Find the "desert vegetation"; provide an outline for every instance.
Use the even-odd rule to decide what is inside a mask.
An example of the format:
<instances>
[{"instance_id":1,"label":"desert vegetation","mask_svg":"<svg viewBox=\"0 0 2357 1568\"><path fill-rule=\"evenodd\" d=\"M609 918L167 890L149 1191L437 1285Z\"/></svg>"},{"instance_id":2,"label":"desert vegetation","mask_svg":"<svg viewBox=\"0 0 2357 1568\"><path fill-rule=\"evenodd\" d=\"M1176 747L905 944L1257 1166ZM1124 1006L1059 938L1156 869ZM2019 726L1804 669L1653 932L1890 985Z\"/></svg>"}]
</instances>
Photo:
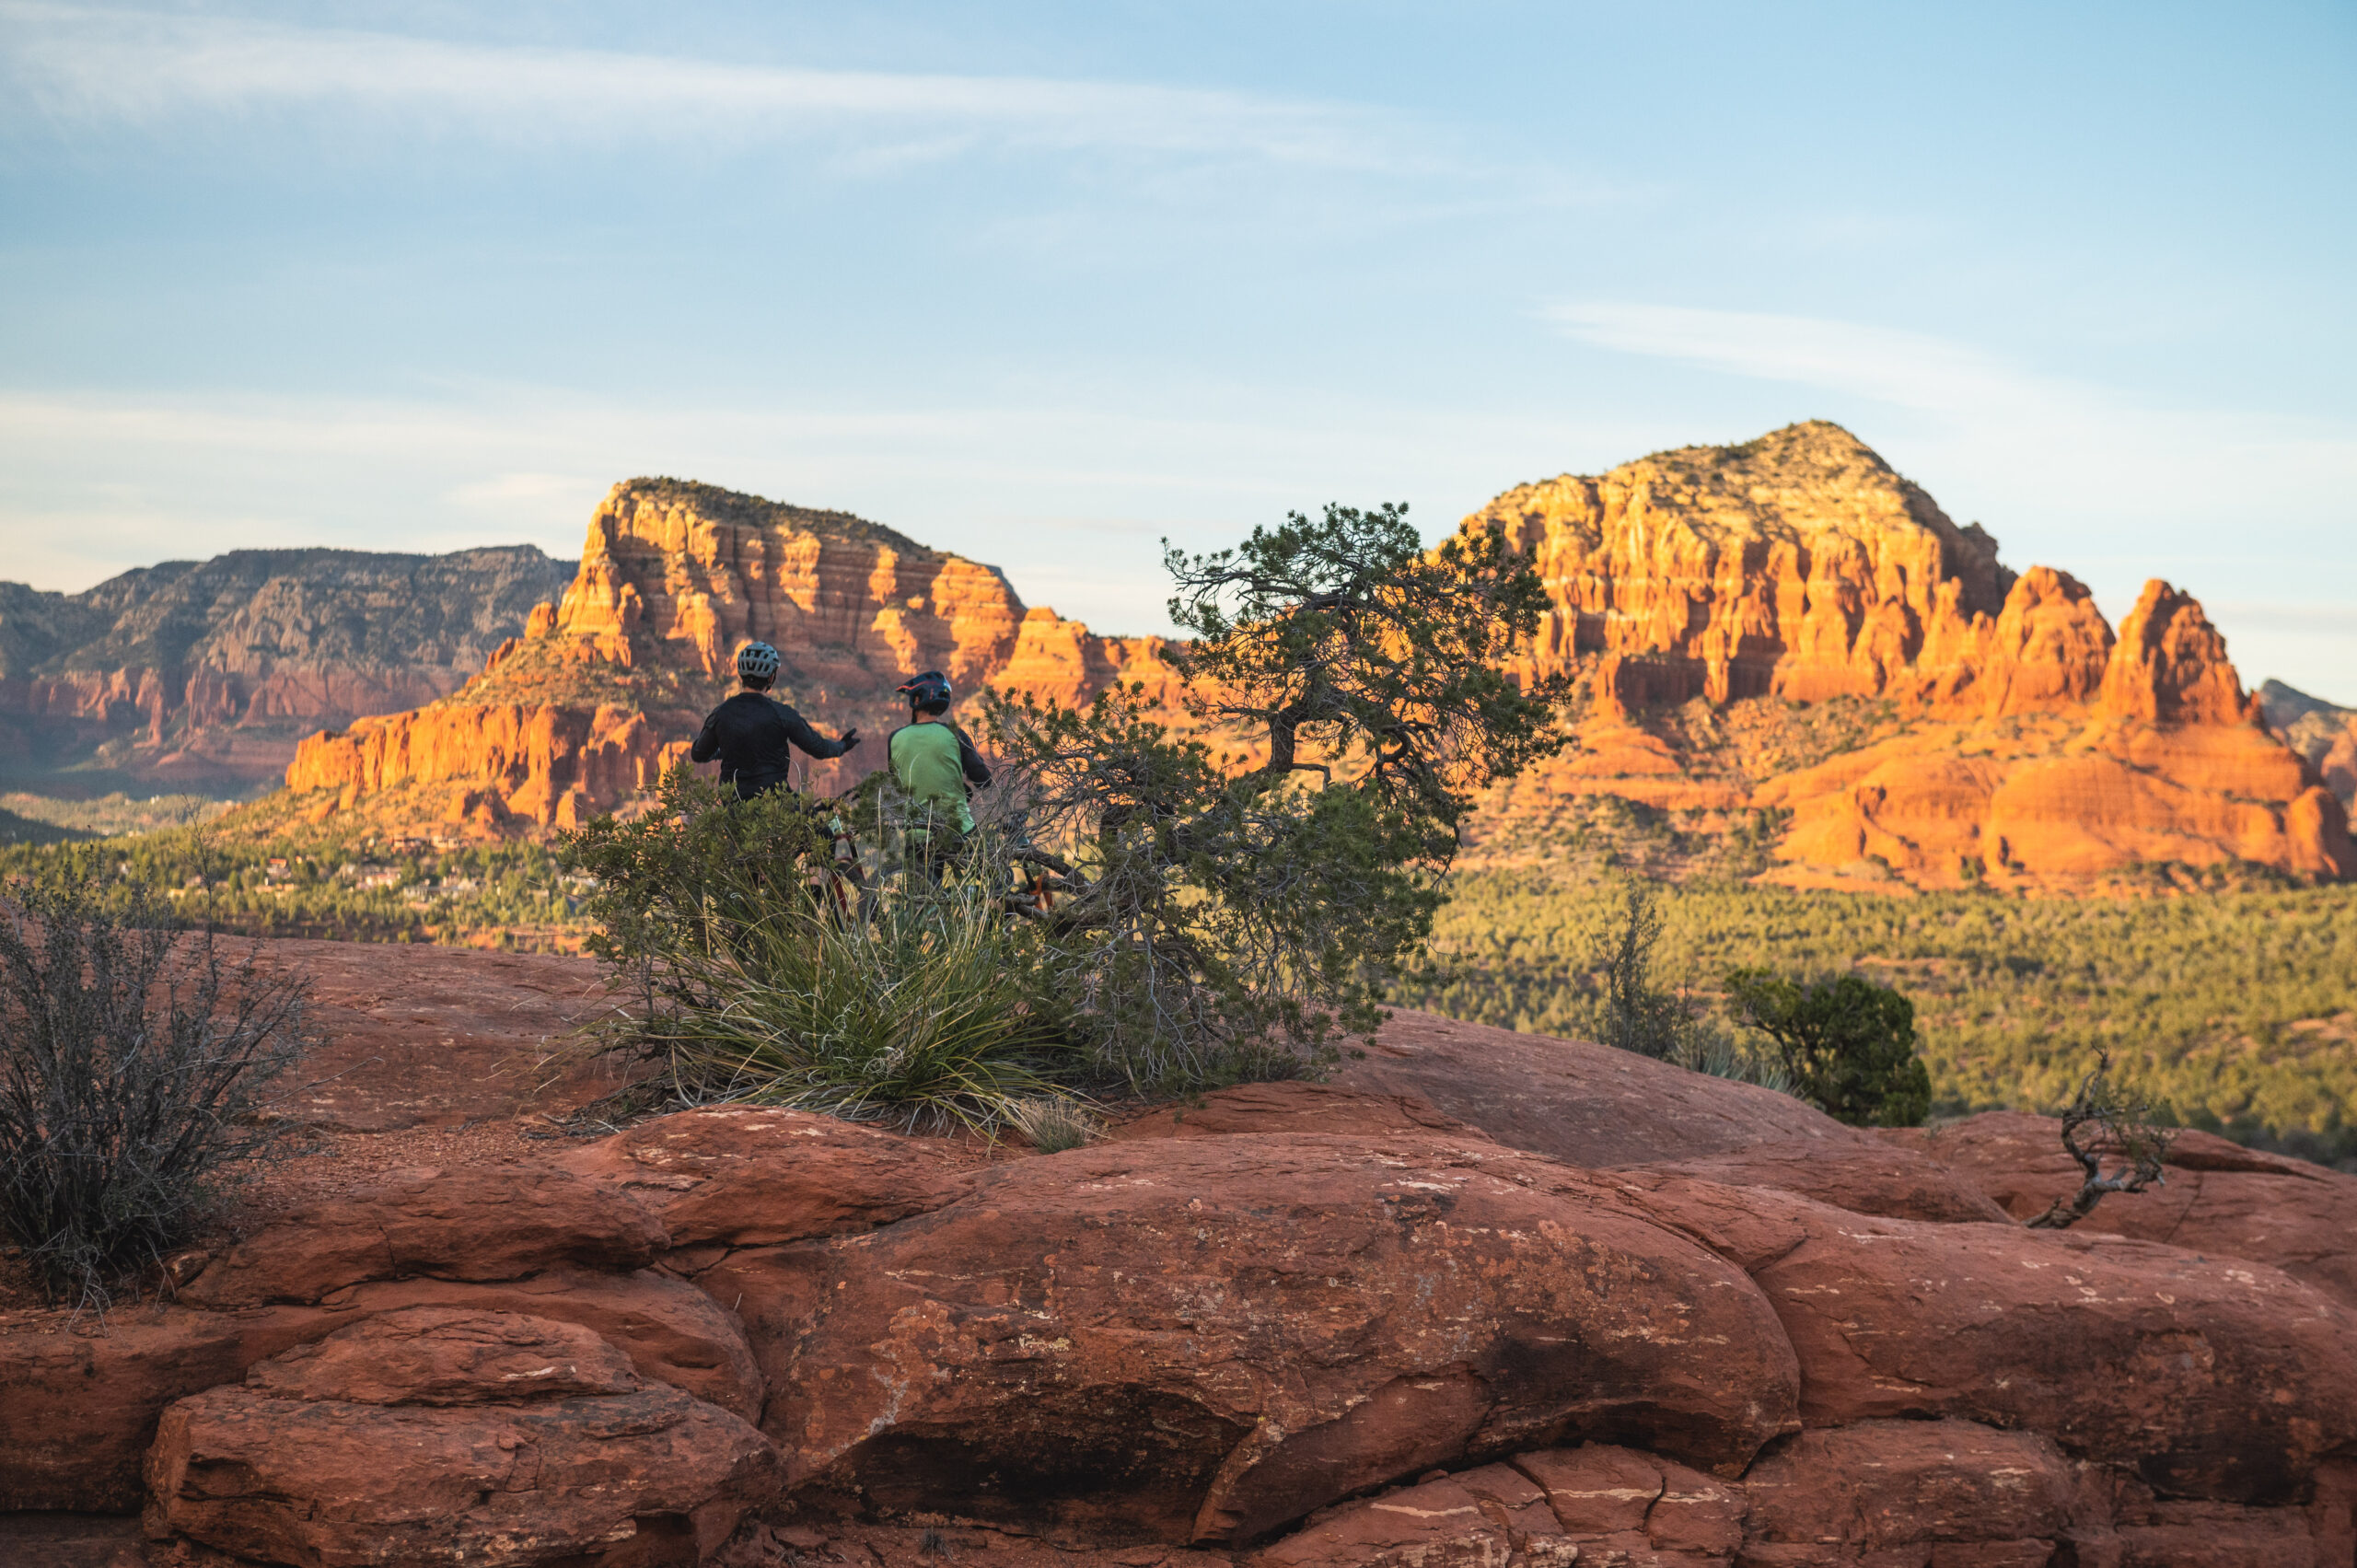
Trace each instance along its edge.
<instances>
[{"instance_id":1,"label":"desert vegetation","mask_svg":"<svg viewBox=\"0 0 2357 1568\"><path fill-rule=\"evenodd\" d=\"M2119 1092L2154 1105L2157 1116L2314 1158L2357 1158L2357 1133L2347 1110L2357 1092L2357 1014L2352 1016L2349 975L2357 972L2357 887L2284 888L2179 896L2066 900L1965 892L1893 898L1698 880L1664 892L1656 971L1683 981L1701 1016L1739 1027L1722 979L1730 970L1764 967L1787 976L1857 975L1896 987L1913 1003L1935 1115L2008 1107L2048 1109L2071 1104L2088 1064L2107 1050ZM1580 865L1460 870L1434 930L1441 971L1399 991L1401 1003L1533 1032L1597 1038L1607 1026L1608 982L1596 944L1623 907L1621 886Z\"/></svg>"},{"instance_id":2,"label":"desert vegetation","mask_svg":"<svg viewBox=\"0 0 2357 1568\"><path fill-rule=\"evenodd\" d=\"M465 943L577 951L589 927L581 912L586 886L563 871L552 848L526 842L452 843L420 836L389 837L296 827L242 833L201 824L120 837L0 846L0 877L68 876L91 884L97 896L117 907L145 898L160 900L187 926L241 935L375 941Z\"/></svg>"},{"instance_id":3,"label":"desert vegetation","mask_svg":"<svg viewBox=\"0 0 2357 1568\"><path fill-rule=\"evenodd\" d=\"M0 915L0 1226L52 1294L101 1306L125 1272L157 1263L192 1230L222 1187L250 1175L276 1143L277 1128L259 1115L270 1085L302 1051L305 988L299 978L260 973L251 957L229 961L210 934L180 934L157 903L71 877L11 883Z\"/></svg>"}]
</instances>

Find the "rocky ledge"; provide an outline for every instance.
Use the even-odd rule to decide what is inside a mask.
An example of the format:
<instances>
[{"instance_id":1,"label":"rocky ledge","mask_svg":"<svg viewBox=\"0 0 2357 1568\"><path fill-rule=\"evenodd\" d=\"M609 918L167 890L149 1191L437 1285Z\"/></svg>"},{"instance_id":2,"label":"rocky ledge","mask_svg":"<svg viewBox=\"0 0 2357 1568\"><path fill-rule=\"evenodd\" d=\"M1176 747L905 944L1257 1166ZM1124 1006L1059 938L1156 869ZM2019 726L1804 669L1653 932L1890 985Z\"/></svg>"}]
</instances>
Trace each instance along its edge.
<instances>
[{"instance_id":1,"label":"rocky ledge","mask_svg":"<svg viewBox=\"0 0 2357 1568\"><path fill-rule=\"evenodd\" d=\"M2189 1137L2163 1194L2111 1199L2078 1231L2026 1232L2005 1216L2060 1182L2037 1119L1992 1116L1896 1139L1844 1129L1776 1096L1590 1047L1407 1016L1338 1084L1260 1086L1144 1116L1087 1149L1004 1157L782 1109L706 1109L498 1161L403 1169L273 1216L184 1265L178 1298L64 1332L18 1316L0 1345L0 1508L144 1516L118 1559L304 1565L928 1562L1309 1565L2058 1564L2351 1564L2357 1479L2357 1179Z\"/></svg>"}]
</instances>

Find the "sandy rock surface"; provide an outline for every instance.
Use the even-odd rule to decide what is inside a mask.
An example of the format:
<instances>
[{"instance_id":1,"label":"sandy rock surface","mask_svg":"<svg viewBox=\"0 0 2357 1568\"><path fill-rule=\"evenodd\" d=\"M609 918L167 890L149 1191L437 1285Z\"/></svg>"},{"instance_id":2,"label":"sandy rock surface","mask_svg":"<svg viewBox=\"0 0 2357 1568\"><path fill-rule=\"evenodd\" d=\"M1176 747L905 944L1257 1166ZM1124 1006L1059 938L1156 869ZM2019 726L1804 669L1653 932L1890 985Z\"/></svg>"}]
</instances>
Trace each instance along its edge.
<instances>
[{"instance_id":1,"label":"sandy rock surface","mask_svg":"<svg viewBox=\"0 0 2357 1568\"><path fill-rule=\"evenodd\" d=\"M1367 1095L1413 1099L1509 1145L1589 1168L1725 1154L1769 1143L1879 1153L1878 1141L1784 1095L1699 1074L1600 1045L1524 1034L1402 1009L1381 1030L1363 1059L1344 1061L1331 1083Z\"/></svg>"},{"instance_id":2,"label":"sandy rock surface","mask_svg":"<svg viewBox=\"0 0 2357 1568\"><path fill-rule=\"evenodd\" d=\"M563 1112L621 1086L611 1066L550 1063L550 1054L572 1044L578 1027L602 1015L608 1005L594 960L576 957L495 953L451 947L279 939L261 944L266 963L304 971L313 986L308 1021L327 1041L291 1075L287 1117L307 1125L339 1131L380 1132L418 1126L455 1126L535 1112Z\"/></svg>"}]
</instances>

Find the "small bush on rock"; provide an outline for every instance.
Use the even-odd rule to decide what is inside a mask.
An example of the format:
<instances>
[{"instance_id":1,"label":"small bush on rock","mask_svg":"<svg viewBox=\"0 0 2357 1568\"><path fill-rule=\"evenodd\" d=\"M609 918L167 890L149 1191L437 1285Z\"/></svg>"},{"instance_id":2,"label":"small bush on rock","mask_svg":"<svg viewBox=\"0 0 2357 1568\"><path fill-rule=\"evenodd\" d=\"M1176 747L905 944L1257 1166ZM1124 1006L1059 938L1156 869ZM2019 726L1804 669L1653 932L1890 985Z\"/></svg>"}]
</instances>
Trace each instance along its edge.
<instances>
[{"instance_id":1,"label":"small bush on rock","mask_svg":"<svg viewBox=\"0 0 2357 1568\"><path fill-rule=\"evenodd\" d=\"M2077 1192L2056 1199L2048 1210L2024 1222L2027 1228L2066 1229L2091 1214L2107 1192L2135 1193L2165 1182L2165 1161L2177 1130L2156 1123L2151 1107L2121 1098L2109 1079L2109 1053L2102 1052L2096 1067L2084 1076L2073 1099L2061 1113L2061 1143L2084 1174Z\"/></svg>"},{"instance_id":2,"label":"small bush on rock","mask_svg":"<svg viewBox=\"0 0 2357 1568\"><path fill-rule=\"evenodd\" d=\"M779 789L745 801L679 769L664 780L654 812L630 822L600 818L564 842L567 864L598 878L591 906L605 927L593 945L633 1001L600 1030L600 1045L632 1048L662 1059L661 1093L675 1103L765 1102L923 1129L960 1125L990 1133L1037 1100L1058 1097L1053 1079L1070 1068L1053 1010L1041 992L1040 936L1004 914L982 882L954 877L938 889L920 872L872 889L841 882L832 852L838 812L872 819L874 801L833 803Z\"/></svg>"},{"instance_id":3,"label":"small bush on rock","mask_svg":"<svg viewBox=\"0 0 2357 1568\"><path fill-rule=\"evenodd\" d=\"M258 1118L265 1087L304 1048L305 981L259 972L254 955L226 964L209 934L175 933L166 913L72 868L57 878L9 887L0 916L0 1223L52 1293L103 1306L110 1283L185 1240L215 1193L272 1151L278 1130Z\"/></svg>"},{"instance_id":4,"label":"small bush on rock","mask_svg":"<svg viewBox=\"0 0 2357 1568\"><path fill-rule=\"evenodd\" d=\"M1797 1093L1839 1120L1855 1125L1912 1126L1921 1123L1930 1108L1929 1073L1919 1055L1912 1002L1895 990L1850 975L1802 984L1759 969L1729 971L1725 983L1729 998L1746 1019L1773 1040Z\"/></svg>"}]
</instances>

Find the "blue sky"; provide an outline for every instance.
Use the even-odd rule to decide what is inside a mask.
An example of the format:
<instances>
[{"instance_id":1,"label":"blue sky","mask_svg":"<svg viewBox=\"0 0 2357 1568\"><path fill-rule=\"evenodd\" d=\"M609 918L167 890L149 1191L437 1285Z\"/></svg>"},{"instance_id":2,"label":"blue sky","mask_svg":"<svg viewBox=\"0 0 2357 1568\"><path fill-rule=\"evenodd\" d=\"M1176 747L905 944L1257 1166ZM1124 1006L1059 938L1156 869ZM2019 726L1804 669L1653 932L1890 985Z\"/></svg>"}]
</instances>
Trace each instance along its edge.
<instances>
[{"instance_id":1,"label":"blue sky","mask_svg":"<svg viewBox=\"0 0 2357 1568\"><path fill-rule=\"evenodd\" d=\"M1988 526L2014 566L2050 563L2087 579L2115 619L2152 575L2201 596L2251 684L2270 674L2350 704L2357 696L2357 9L2348 5L182 5L149 9L0 1L0 576L79 589L125 566L261 543L430 549L525 539L571 555L596 498L619 477L662 471L867 516L1005 568L1024 596L1115 632L1161 624L1157 537L1207 546L1319 501L1406 499L1433 533L1512 483L1821 416L1845 423L1963 520Z\"/></svg>"}]
</instances>

